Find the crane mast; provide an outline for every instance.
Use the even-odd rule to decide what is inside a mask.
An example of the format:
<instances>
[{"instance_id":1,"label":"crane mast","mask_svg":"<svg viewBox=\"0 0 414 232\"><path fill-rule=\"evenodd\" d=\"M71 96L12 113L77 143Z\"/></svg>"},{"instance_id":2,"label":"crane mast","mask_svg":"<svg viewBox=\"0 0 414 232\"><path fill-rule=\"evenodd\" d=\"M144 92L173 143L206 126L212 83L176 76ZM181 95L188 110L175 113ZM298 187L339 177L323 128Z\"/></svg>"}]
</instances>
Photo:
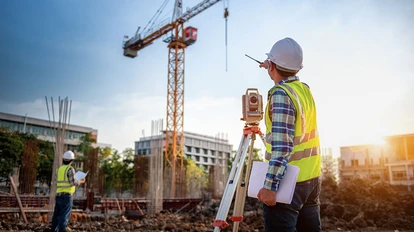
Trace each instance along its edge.
<instances>
[{"instance_id":1,"label":"crane mast","mask_svg":"<svg viewBox=\"0 0 414 232\"><path fill-rule=\"evenodd\" d=\"M171 187L172 197L185 195L185 180L184 182L185 175L183 166L184 136L184 61L186 44L182 42L184 26L181 22L175 29L173 35L176 39L171 41L168 46L169 51L168 60L169 58L168 73L167 98L166 148L166 158L172 172ZM176 190L176 186L180 187Z\"/></svg>"},{"instance_id":2,"label":"crane mast","mask_svg":"<svg viewBox=\"0 0 414 232\"><path fill-rule=\"evenodd\" d=\"M181 14L182 10L182 4L181 0L176 0L175 5L173 20L172 22L162 26L147 35L142 39L139 33L125 42L123 47L125 56L135 58L138 51L150 45L157 39L168 33L173 34L163 42L167 42L169 51L168 56L168 69L167 102L166 139L165 157L168 167L171 171L171 175L165 175L171 180L165 183L170 184L171 193L171 197L182 197L186 194L185 171L183 163L184 145L184 66L185 54L185 48L195 42L197 35L197 29L190 27L184 29L184 23L205 10L222 0L204 0L189 10Z\"/></svg>"}]
</instances>

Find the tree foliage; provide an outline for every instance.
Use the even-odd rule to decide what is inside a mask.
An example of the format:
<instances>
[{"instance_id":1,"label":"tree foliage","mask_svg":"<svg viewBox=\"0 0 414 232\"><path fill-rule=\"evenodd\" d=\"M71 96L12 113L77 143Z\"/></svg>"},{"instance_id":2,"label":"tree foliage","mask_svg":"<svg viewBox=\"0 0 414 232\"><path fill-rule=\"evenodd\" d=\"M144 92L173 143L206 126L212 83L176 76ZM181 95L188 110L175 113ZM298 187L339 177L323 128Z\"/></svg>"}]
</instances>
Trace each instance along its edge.
<instances>
[{"instance_id":1,"label":"tree foliage","mask_svg":"<svg viewBox=\"0 0 414 232\"><path fill-rule=\"evenodd\" d=\"M104 147L106 148L100 148L100 152L101 156L100 155L100 160L103 160L107 158L111 155L112 151L112 149L108 147Z\"/></svg>"},{"instance_id":2,"label":"tree foliage","mask_svg":"<svg viewBox=\"0 0 414 232\"><path fill-rule=\"evenodd\" d=\"M53 169L54 155L54 150L52 142L39 140L39 156L38 154L39 165L37 175L37 179L42 183L46 183L50 186L51 182L51 178Z\"/></svg>"},{"instance_id":3,"label":"tree foliage","mask_svg":"<svg viewBox=\"0 0 414 232\"><path fill-rule=\"evenodd\" d=\"M252 162L255 161L263 161L259 154L260 150L261 149L255 148L253 148L252 158ZM232 168L233 162L235 158L237 150L233 150L233 158L232 156L229 160L228 158L228 172L229 174ZM244 161L244 167L245 169L248 161L248 156L246 156L246 159ZM246 151L249 152L250 148L249 146L249 149Z\"/></svg>"},{"instance_id":4,"label":"tree foliage","mask_svg":"<svg viewBox=\"0 0 414 232\"><path fill-rule=\"evenodd\" d=\"M42 183L46 183L50 186L52 174L54 157L54 148L52 142L38 140L35 135L17 132L11 132L5 128L0 128L0 177L6 180L13 170L15 168L21 167L22 176L28 176L31 172L33 175L29 177L31 181L27 183L27 188L26 192L33 192L29 188L33 185L33 181L39 180ZM100 157L92 160L88 159L93 150L92 145L95 141L89 133L81 138L81 143L78 150L84 155L77 158L80 161L85 161L84 167L90 167L92 163L87 162L96 162L94 167L98 170L97 164L103 171L105 193L110 193L113 189L119 194L132 189L133 180L134 158L134 149L127 149L120 153L116 149L107 148L99 149ZM23 154L30 162L22 163L22 158Z\"/></svg>"},{"instance_id":5,"label":"tree foliage","mask_svg":"<svg viewBox=\"0 0 414 232\"><path fill-rule=\"evenodd\" d=\"M0 127L0 177L6 178L11 173L13 169L19 166L22 152L24 148L24 144L18 133L10 132L6 129Z\"/></svg>"},{"instance_id":6,"label":"tree foliage","mask_svg":"<svg viewBox=\"0 0 414 232\"><path fill-rule=\"evenodd\" d=\"M92 137L91 133L88 133L86 134L80 138L81 142L78 149L80 149L78 150L84 154L84 156L87 155L90 150L93 149L92 144L96 142L97 141L93 138Z\"/></svg>"},{"instance_id":7,"label":"tree foliage","mask_svg":"<svg viewBox=\"0 0 414 232\"><path fill-rule=\"evenodd\" d=\"M114 190L116 191L117 197L124 192L132 188L133 178L134 153L133 149L126 149L121 153L114 149L112 149L112 153L110 156L103 160L102 165L105 180L104 189L106 195L108 195Z\"/></svg>"},{"instance_id":8,"label":"tree foliage","mask_svg":"<svg viewBox=\"0 0 414 232\"><path fill-rule=\"evenodd\" d=\"M131 190L132 188L133 179L134 155L134 150L130 148L128 148L123 151L122 156L122 169L120 177L121 177L122 182L121 191Z\"/></svg>"},{"instance_id":9,"label":"tree foliage","mask_svg":"<svg viewBox=\"0 0 414 232\"><path fill-rule=\"evenodd\" d=\"M76 161L79 162L84 163L83 170L84 172L89 171L85 169L89 166L88 162L90 161L89 156L91 150L93 149L92 144L96 142L97 141L93 138L92 137L91 133L88 133L86 134L80 138L81 142L78 147L78 151L82 153L82 156L78 156L76 157Z\"/></svg>"},{"instance_id":10,"label":"tree foliage","mask_svg":"<svg viewBox=\"0 0 414 232\"><path fill-rule=\"evenodd\" d=\"M54 151L53 144L48 141L38 140L34 135L26 133L16 132L12 132L5 128L0 128L0 176L4 178L8 176L14 168L21 168L20 181L27 182L24 178L30 175L31 182L33 182L33 177L43 183L47 183L50 185L51 180L54 156ZM29 191L28 188L24 191ZM28 169L30 173L27 174ZM22 157L26 155L26 158ZM31 185L33 184L25 183Z\"/></svg>"},{"instance_id":11,"label":"tree foliage","mask_svg":"<svg viewBox=\"0 0 414 232\"><path fill-rule=\"evenodd\" d=\"M195 161L190 158L184 158L184 163L186 167L186 186L189 192L189 195L194 197L194 194L203 192L203 191L207 189L209 178L208 173L203 169L205 168L198 167Z\"/></svg>"},{"instance_id":12,"label":"tree foliage","mask_svg":"<svg viewBox=\"0 0 414 232\"><path fill-rule=\"evenodd\" d=\"M208 180L208 175L204 169L197 166L196 162L190 158L185 158L184 163L186 167L186 173L187 179L191 180L192 179L196 180L202 185L200 186L204 188L207 186Z\"/></svg>"}]
</instances>

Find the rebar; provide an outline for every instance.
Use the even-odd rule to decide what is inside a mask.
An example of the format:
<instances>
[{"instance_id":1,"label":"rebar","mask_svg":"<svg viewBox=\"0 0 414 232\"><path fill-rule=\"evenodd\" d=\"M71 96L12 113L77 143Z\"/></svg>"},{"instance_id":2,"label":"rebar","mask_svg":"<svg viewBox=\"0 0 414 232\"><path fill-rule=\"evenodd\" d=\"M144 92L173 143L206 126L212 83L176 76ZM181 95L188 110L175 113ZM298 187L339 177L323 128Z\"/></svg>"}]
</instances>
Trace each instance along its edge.
<instances>
[{"instance_id":1,"label":"rebar","mask_svg":"<svg viewBox=\"0 0 414 232\"><path fill-rule=\"evenodd\" d=\"M62 156L64 151L65 145L64 141L66 133L66 129L69 129L68 116L68 106L69 102L67 96L64 100L58 97L58 122L56 123L54 107L54 102L52 96L50 102L52 111L52 115L53 121L51 121L49 109L49 104L46 96L45 98L46 100L47 109L49 120L50 129L54 132L52 136L54 139L54 143L52 139L55 154L54 159L53 168L51 181L50 192L50 196L49 205L51 212L49 212L48 217L50 223L53 212L53 209L55 204L56 186L56 177L57 179L56 173L57 169L62 165Z\"/></svg>"}]
</instances>

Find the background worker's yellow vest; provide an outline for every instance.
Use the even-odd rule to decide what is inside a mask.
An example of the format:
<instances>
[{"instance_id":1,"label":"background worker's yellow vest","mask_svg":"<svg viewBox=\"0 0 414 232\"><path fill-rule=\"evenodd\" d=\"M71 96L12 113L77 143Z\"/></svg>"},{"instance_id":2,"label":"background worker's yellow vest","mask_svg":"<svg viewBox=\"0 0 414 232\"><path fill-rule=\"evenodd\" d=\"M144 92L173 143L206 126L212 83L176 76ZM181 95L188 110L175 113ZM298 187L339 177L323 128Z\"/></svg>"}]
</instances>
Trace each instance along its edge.
<instances>
[{"instance_id":1,"label":"background worker's yellow vest","mask_svg":"<svg viewBox=\"0 0 414 232\"><path fill-rule=\"evenodd\" d=\"M67 176L68 170L72 168L71 166L67 165L63 165L58 169L57 176L57 188L56 193L59 193L63 192L73 194L75 191L76 186L72 186Z\"/></svg>"},{"instance_id":2,"label":"background worker's yellow vest","mask_svg":"<svg viewBox=\"0 0 414 232\"><path fill-rule=\"evenodd\" d=\"M300 171L298 177L297 182L300 182L315 178L320 176L321 163L319 135L318 134L316 116L316 110L314 100L308 86L307 86L299 81L293 81L278 85L269 90L269 97L265 112L266 134L266 159L269 160L272 153L272 147L269 140L272 138L272 124L270 108L270 98L278 88L283 88L294 104L296 111L296 116L294 132L294 147L288 163L299 167Z\"/></svg>"}]
</instances>

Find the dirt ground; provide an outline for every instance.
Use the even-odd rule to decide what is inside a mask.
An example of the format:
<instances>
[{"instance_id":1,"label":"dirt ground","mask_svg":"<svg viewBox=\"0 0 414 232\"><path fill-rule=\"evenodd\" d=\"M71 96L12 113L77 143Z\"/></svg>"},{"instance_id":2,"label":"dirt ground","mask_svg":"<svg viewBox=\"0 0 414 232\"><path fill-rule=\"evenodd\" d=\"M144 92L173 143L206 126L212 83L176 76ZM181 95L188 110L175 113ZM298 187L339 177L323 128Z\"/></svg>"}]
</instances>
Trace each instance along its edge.
<instances>
[{"instance_id":1,"label":"dirt ground","mask_svg":"<svg viewBox=\"0 0 414 232\"><path fill-rule=\"evenodd\" d=\"M323 231L374 231L379 232L414 231L414 193L395 192L386 184L381 184L370 185L358 179L345 185L337 185L333 182L324 181L321 196L321 216ZM212 223L218 210L219 200L214 200L209 203L208 207L198 208L191 213L174 214L173 212L163 211L156 215L149 216L131 217L127 215L121 216L110 216L106 218L102 215L95 215L83 213L72 213L68 228L75 232L92 231L173 231L177 232L182 231L188 232L193 231L213 231ZM50 231L49 226L45 221L45 215L34 213L27 215L30 223L26 225L19 218L12 214L0 215L0 231L30 231L41 232ZM264 232L262 209L261 203L254 199L248 198L245 205L244 218L239 227L239 231L245 232L250 231ZM232 231L232 223L229 222L230 226L221 231Z\"/></svg>"},{"instance_id":2,"label":"dirt ground","mask_svg":"<svg viewBox=\"0 0 414 232\"><path fill-rule=\"evenodd\" d=\"M70 231L106 231L110 232L119 231L177 231L195 232L202 231L213 231L212 223L215 218L195 214L191 215L185 214L176 215L168 212L165 212L158 215L144 217L140 219L131 220L124 217L109 217L105 222L105 218L101 216L92 216L81 214L74 214L69 224ZM28 231L43 232L50 231L48 224L31 220L32 222L27 225L20 221L13 222L2 220L0 224L0 231ZM246 232L251 231L264 232L263 219L261 215L252 213L245 217L243 222L240 223L239 231ZM386 230L371 226L362 228L355 228L351 229L340 225L326 227L327 223L325 218L323 225L323 231L371 231L382 232L409 231L414 231L409 229L390 229ZM232 231L232 225L223 230L225 232Z\"/></svg>"}]
</instances>

